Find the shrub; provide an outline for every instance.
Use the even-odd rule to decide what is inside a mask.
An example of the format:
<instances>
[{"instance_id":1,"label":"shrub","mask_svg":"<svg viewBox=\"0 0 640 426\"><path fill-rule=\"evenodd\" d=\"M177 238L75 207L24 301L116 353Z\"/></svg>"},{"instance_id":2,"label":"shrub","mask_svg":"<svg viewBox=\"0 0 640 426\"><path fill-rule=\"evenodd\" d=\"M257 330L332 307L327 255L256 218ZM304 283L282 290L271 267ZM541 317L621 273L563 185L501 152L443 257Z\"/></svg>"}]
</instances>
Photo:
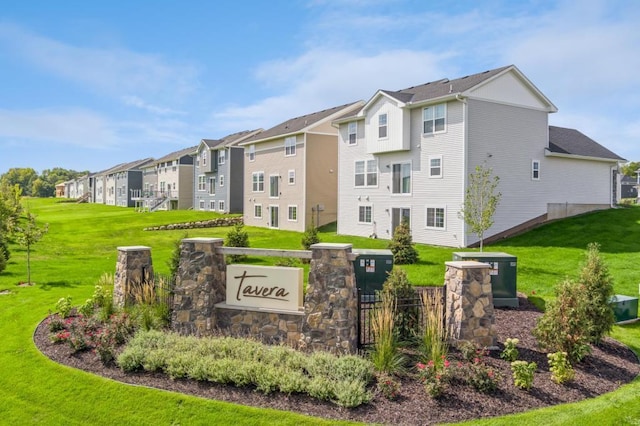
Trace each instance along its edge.
<instances>
[{"instance_id":1,"label":"shrub","mask_svg":"<svg viewBox=\"0 0 640 426\"><path fill-rule=\"evenodd\" d=\"M352 408L367 403L372 400L372 395L366 388L366 383L357 380L347 381L343 380L335 383L334 390L335 399L334 402L341 407Z\"/></svg>"},{"instance_id":2,"label":"shrub","mask_svg":"<svg viewBox=\"0 0 640 426\"><path fill-rule=\"evenodd\" d=\"M320 243L320 239L318 235L318 229L314 226L309 226L305 231L302 238L301 243L304 250L310 250L311 245L315 244Z\"/></svg>"},{"instance_id":3,"label":"shrub","mask_svg":"<svg viewBox=\"0 0 640 426\"><path fill-rule=\"evenodd\" d=\"M117 346L115 338L112 333L110 329L103 329L96 335L93 342L94 346L94 351L96 355L103 365L107 365L112 363L116 357L116 352Z\"/></svg>"},{"instance_id":4,"label":"shrub","mask_svg":"<svg viewBox=\"0 0 640 426\"><path fill-rule=\"evenodd\" d=\"M528 362L520 360L511 363L511 367L515 386L522 389L528 390L532 388L534 377L534 373L537 368L537 364L534 362Z\"/></svg>"},{"instance_id":5,"label":"shrub","mask_svg":"<svg viewBox=\"0 0 640 426\"><path fill-rule=\"evenodd\" d=\"M0 236L0 257L3 257L6 263L10 258L10 253L7 240L6 239L1 233ZM2 271L0 268L0 272Z\"/></svg>"},{"instance_id":6,"label":"shrub","mask_svg":"<svg viewBox=\"0 0 640 426\"><path fill-rule=\"evenodd\" d=\"M400 382L390 375L385 373L380 373L376 378L376 388L377 392L387 399L392 400L397 399L400 394L400 389L401 387Z\"/></svg>"},{"instance_id":7,"label":"shrub","mask_svg":"<svg viewBox=\"0 0 640 426\"><path fill-rule=\"evenodd\" d=\"M411 231L408 223L406 220L402 220L400 224L395 228L393 237L388 246L393 254L393 260L395 264L412 264L418 262L419 255L412 241Z\"/></svg>"},{"instance_id":8,"label":"shrub","mask_svg":"<svg viewBox=\"0 0 640 426\"><path fill-rule=\"evenodd\" d=\"M241 223L237 223L227 234L225 244L228 247L249 247L249 237L247 232L243 229L244 225ZM231 263L235 263L243 261L248 256L242 255L228 255L227 257Z\"/></svg>"},{"instance_id":9,"label":"shrub","mask_svg":"<svg viewBox=\"0 0 640 426\"><path fill-rule=\"evenodd\" d=\"M435 398L442 396L451 378L450 365L449 361L443 358L439 362L435 362L431 359L427 364L419 363L416 365L419 380L423 383L426 392L430 397Z\"/></svg>"},{"instance_id":10,"label":"shrub","mask_svg":"<svg viewBox=\"0 0 640 426\"><path fill-rule=\"evenodd\" d=\"M81 305L77 308L77 312L83 316L88 317L92 316L94 313L95 307L94 302L92 298L89 298Z\"/></svg>"},{"instance_id":11,"label":"shrub","mask_svg":"<svg viewBox=\"0 0 640 426\"><path fill-rule=\"evenodd\" d=\"M587 248L586 259L579 278L579 282L584 285L586 293L586 310L585 314L588 322L588 338L590 342L596 344L600 343L603 337L609 334L615 321L613 309L610 300L614 293L612 280L609 274L607 265L604 262L600 254L600 246L596 243L590 243Z\"/></svg>"},{"instance_id":12,"label":"shrub","mask_svg":"<svg viewBox=\"0 0 640 426\"><path fill-rule=\"evenodd\" d=\"M179 266L181 255L181 243L183 239L188 238L188 234L186 231L181 238L174 240L173 244L173 248L170 257L167 262L167 266L169 267L169 273L171 277L175 278L178 276Z\"/></svg>"},{"instance_id":13,"label":"shrub","mask_svg":"<svg viewBox=\"0 0 640 426\"><path fill-rule=\"evenodd\" d=\"M501 358L509 362L516 361L519 355L519 350L518 352L517 346L520 340L516 338L507 338L505 341L504 348L500 355Z\"/></svg>"},{"instance_id":14,"label":"shrub","mask_svg":"<svg viewBox=\"0 0 640 426\"><path fill-rule=\"evenodd\" d=\"M575 371L569 362L568 357L566 352L556 352L554 353L550 353L547 355L549 362L550 370L552 374L552 380L557 383L560 384L573 380L575 376Z\"/></svg>"},{"instance_id":15,"label":"shrub","mask_svg":"<svg viewBox=\"0 0 640 426\"><path fill-rule=\"evenodd\" d=\"M547 303L546 311L538 320L533 332L540 346L545 350L566 352L571 363L578 362L584 358L590 351L589 343L589 326L590 322L586 315L586 293L584 285L565 280L555 287L556 299Z\"/></svg>"},{"instance_id":16,"label":"shrub","mask_svg":"<svg viewBox=\"0 0 640 426\"><path fill-rule=\"evenodd\" d=\"M466 379L466 380L476 391L484 393L490 393L495 391L498 387L500 376L497 371L491 367L486 365L478 356L473 361L465 365L462 370L462 374Z\"/></svg>"},{"instance_id":17,"label":"shrub","mask_svg":"<svg viewBox=\"0 0 640 426\"><path fill-rule=\"evenodd\" d=\"M48 326L49 332L54 333L64 330L65 330L65 322L58 316L52 316L48 321Z\"/></svg>"},{"instance_id":18,"label":"shrub","mask_svg":"<svg viewBox=\"0 0 640 426\"><path fill-rule=\"evenodd\" d=\"M419 307L415 305L417 298L416 292L407 277L406 271L394 267L383 284L382 297L392 298L396 301L395 318L395 328L398 339L403 341L412 340L419 331L420 321L420 311Z\"/></svg>"},{"instance_id":19,"label":"shrub","mask_svg":"<svg viewBox=\"0 0 640 426\"><path fill-rule=\"evenodd\" d=\"M0 247L0 273L4 271L6 269L7 263L6 255L1 246Z\"/></svg>"},{"instance_id":20,"label":"shrub","mask_svg":"<svg viewBox=\"0 0 640 426\"><path fill-rule=\"evenodd\" d=\"M73 299L69 296L61 298L60 298L56 304L55 308L61 318L68 318L71 312L72 308L72 306L71 301Z\"/></svg>"}]
</instances>

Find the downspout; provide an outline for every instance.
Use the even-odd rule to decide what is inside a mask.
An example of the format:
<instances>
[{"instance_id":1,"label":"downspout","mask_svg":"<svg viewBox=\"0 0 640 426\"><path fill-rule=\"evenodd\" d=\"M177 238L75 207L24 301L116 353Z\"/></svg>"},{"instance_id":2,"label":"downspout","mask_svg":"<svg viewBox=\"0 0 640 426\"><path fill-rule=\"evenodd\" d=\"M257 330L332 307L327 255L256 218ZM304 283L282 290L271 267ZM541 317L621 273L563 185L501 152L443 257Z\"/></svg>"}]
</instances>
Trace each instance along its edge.
<instances>
[{"instance_id":1,"label":"downspout","mask_svg":"<svg viewBox=\"0 0 640 426\"><path fill-rule=\"evenodd\" d=\"M468 113L467 109L468 105L467 100L458 92L454 98L463 104L463 147L462 170L463 175L461 192L464 202L468 180L467 168L468 164L468 126L467 117ZM462 235L458 238L461 238L462 244L460 247L467 247L467 240L468 236L467 229L467 224L462 219Z\"/></svg>"},{"instance_id":2,"label":"downspout","mask_svg":"<svg viewBox=\"0 0 640 426\"><path fill-rule=\"evenodd\" d=\"M303 179L302 210L304 212L303 216L302 233L307 229L307 212L306 208L307 202L307 186L306 179L308 171L307 164L307 152L309 148L307 141L307 132L303 132L303 139L304 148L303 152L304 154L303 163L303 171L302 175ZM313 225L313 213L311 219Z\"/></svg>"},{"instance_id":3,"label":"downspout","mask_svg":"<svg viewBox=\"0 0 640 426\"><path fill-rule=\"evenodd\" d=\"M612 177L613 179L613 173L612 173L614 169L617 170L618 166L613 164L610 168L609 179L611 179L610 190L610 207L615 209L616 205L614 203L614 190L613 185L614 183ZM617 178L616 180L616 190L617 188Z\"/></svg>"}]
</instances>

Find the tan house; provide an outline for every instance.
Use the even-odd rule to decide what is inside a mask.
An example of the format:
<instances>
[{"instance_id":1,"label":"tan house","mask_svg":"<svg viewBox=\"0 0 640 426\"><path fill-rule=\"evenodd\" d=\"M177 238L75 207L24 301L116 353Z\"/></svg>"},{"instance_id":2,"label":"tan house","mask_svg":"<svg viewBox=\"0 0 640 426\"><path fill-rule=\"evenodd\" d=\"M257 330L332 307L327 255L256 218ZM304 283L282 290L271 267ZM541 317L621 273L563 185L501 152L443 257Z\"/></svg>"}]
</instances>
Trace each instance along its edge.
<instances>
[{"instance_id":1,"label":"tan house","mask_svg":"<svg viewBox=\"0 0 640 426\"><path fill-rule=\"evenodd\" d=\"M240 144L245 148L244 153L244 221L245 225L296 231L303 231L310 226L321 226L337 220L337 200L338 142L337 129L331 126L332 121L348 113L356 111L362 107L363 101L340 106L291 119L263 132Z\"/></svg>"}]
</instances>

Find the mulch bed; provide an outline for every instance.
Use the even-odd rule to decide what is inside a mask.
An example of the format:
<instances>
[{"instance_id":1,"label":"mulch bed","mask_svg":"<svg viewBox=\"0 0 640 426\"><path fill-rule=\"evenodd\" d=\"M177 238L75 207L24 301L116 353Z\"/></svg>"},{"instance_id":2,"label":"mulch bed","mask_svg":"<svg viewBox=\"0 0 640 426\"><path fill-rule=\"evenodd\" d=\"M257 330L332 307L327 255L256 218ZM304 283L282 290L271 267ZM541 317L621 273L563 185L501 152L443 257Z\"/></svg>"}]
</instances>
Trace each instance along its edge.
<instances>
[{"instance_id":1,"label":"mulch bed","mask_svg":"<svg viewBox=\"0 0 640 426\"><path fill-rule=\"evenodd\" d=\"M72 354L68 345L50 343L44 320L37 328L34 334L35 344L45 355L56 362L122 382L179 392L205 398L251 406L284 410L331 419L340 419L383 424L429 424L460 421L497 416L586 399L612 391L640 374L640 365L634 353L625 346L608 337L588 355L576 368L575 381L562 385L555 384L551 379L546 354L538 349L531 332L540 313L526 298L519 295L519 308L500 308L496 310L496 325L500 349L507 338L518 338L519 359L536 362L538 367L532 389L528 391L518 389L513 384L509 363L499 358L499 351L495 351L485 358L486 363L501 372L501 382L497 391L491 394L483 394L466 385L451 386L441 398L434 400L428 397L419 381L408 378L402 379L401 397L391 402L379 395L369 404L352 409L343 408L302 395L285 395L277 393L265 395L250 388L243 388L184 380L172 380L162 374L140 373L125 373L114 366L106 367L89 351Z\"/></svg>"}]
</instances>

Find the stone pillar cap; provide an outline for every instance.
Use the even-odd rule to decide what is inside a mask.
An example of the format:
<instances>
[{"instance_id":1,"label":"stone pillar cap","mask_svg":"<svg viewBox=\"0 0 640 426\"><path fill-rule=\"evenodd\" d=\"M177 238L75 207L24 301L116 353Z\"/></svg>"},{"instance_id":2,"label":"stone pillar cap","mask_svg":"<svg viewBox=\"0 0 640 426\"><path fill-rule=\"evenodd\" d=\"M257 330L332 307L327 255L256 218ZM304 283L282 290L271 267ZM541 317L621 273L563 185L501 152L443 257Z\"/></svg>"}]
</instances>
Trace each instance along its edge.
<instances>
[{"instance_id":1,"label":"stone pillar cap","mask_svg":"<svg viewBox=\"0 0 640 426\"><path fill-rule=\"evenodd\" d=\"M352 244L348 243L318 243L310 246L311 249L320 249L339 250L343 250L347 249L352 248Z\"/></svg>"},{"instance_id":2,"label":"stone pillar cap","mask_svg":"<svg viewBox=\"0 0 640 426\"><path fill-rule=\"evenodd\" d=\"M199 237L195 237L193 238L188 238L182 239L182 242L205 243L210 243L221 242L224 240L221 238Z\"/></svg>"},{"instance_id":3,"label":"stone pillar cap","mask_svg":"<svg viewBox=\"0 0 640 426\"><path fill-rule=\"evenodd\" d=\"M482 262L472 261L447 261L444 265L454 267L460 269L470 269L487 268L491 268L491 265Z\"/></svg>"},{"instance_id":4,"label":"stone pillar cap","mask_svg":"<svg viewBox=\"0 0 640 426\"><path fill-rule=\"evenodd\" d=\"M139 251L150 250L151 248L152 247L144 246L120 246L122 247L117 247L117 250L122 251Z\"/></svg>"}]
</instances>

